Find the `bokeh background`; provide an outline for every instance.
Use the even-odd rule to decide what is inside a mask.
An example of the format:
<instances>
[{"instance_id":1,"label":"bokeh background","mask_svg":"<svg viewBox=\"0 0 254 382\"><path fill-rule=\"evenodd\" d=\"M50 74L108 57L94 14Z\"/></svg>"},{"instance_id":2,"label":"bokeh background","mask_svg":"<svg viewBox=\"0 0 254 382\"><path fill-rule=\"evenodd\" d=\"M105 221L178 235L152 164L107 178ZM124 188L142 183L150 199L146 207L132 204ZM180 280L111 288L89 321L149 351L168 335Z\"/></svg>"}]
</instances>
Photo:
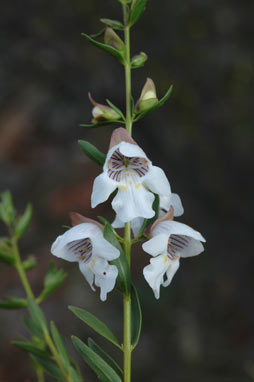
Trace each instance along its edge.
<instances>
[{"instance_id":1,"label":"bokeh background","mask_svg":"<svg viewBox=\"0 0 254 382\"><path fill-rule=\"evenodd\" d=\"M254 353L253 345L254 323L253 290L254 265L253 246L253 84L253 1L201 0L155 1L149 0L146 12L132 30L132 55L142 50L148 54L149 60L144 68L133 72L133 94L136 100L148 75L155 81L159 98L165 93L170 84L174 83L174 91L166 105L139 122L134 129L134 137L154 163L165 170L174 192L180 194L185 210L184 216L179 219L202 232L207 240L205 253L198 257L184 260L170 287L162 288L160 301L156 301L141 272L149 257L138 248L133 258L133 277L140 293L144 319L140 343L133 355L133 381L180 382L248 382L254 380ZM78 126L91 120L91 106L87 98L88 91L102 104L107 97L124 110L124 94L123 69L113 59L81 38L81 32L95 33L101 29L100 17L120 19L121 8L116 0L55 0L1 1L0 8L0 50L0 190L12 190L17 209L22 212L27 201L33 202L34 214L31 226L21 245L23 256L34 254L38 260L38 267L28 275L35 291L39 293L51 258L50 245L69 223L68 212L72 210L94 217L101 215L113 220L109 202L90 210L90 196L94 177L100 173L100 168L85 157L78 146L77 139L87 139L105 152L112 132L111 126L89 131ZM80 306L103 318L120 338L121 334L121 299L117 291L112 292L106 303L100 302L98 294L91 291L75 264L55 260L56 264L68 271L68 280L43 306L48 318L56 321L72 354L84 371L84 382L97 380L71 347L70 334L75 334L84 339L91 335L119 360L119 354L68 311L68 304ZM20 318L26 312L0 311L0 382L36 381L27 356L9 343L26 333ZM22 296L23 292L15 272L6 266L0 265L1 296Z\"/></svg>"}]
</instances>

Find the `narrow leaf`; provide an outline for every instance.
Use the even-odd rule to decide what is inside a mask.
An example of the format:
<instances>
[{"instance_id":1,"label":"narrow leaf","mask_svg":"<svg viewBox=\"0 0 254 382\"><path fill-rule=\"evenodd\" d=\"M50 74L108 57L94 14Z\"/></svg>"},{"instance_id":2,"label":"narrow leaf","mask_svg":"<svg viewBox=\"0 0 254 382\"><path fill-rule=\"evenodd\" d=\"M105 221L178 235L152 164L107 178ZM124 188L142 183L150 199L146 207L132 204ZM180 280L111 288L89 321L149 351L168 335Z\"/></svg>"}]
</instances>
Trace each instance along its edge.
<instances>
[{"instance_id":1,"label":"narrow leaf","mask_svg":"<svg viewBox=\"0 0 254 382\"><path fill-rule=\"evenodd\" d=\"M28 297L28 309L32 319L34 323L37 327L39 330L40 328L43 333L47 327L47 324L46 319L41 309L35 302L32 298Z\"/></svg>"},{"instance_id":2,"label":"narrow leaf","mask_svg":"<svg viewBox=\"0 0 254 382\"><path fill-rule=\"evenodd\" d=\"M121 349L121 345L119 343L117 339L110 329L100 320L97 317L83 309L77 307L71 306L69 306L69 308L78 318L84 322L89 326L95 331L102 336L112 343L117 347Z\"/></svg>"},{"instance_id":3,"label":"narrow leaf","mask_svg":"<svg viewBox=\"0 0 254 382\"><path fill-rule=\"evenodd\" d=\"M172 84L166 93L163 98L162 98L156 103L152 106L144 111L138 113L135 119L135 121L137 121L142 118L147 114L163 105L167 100L170 96L172 92L173 88L173 85Z\"/></svg>"},{"instance_id":4,"label":"narrow leaf","mask_svg":"<svg viewBox=\"0 0 254 382\"><path fill-rule=\"evenodd\" d=\"M140 303L137 291L134 285L132 283L131 290L131 319L132 337L132 341L133 348L135 348L139 341L140 336L141 332L142 322L142 314L141 310Z\"/></svg>"},{"instance_id":5,"label":"narrow leaf","mask_svg":"<svg viewBox=\"0 0 254 382\"><path fill-rule=\"evenodd\" d=\"M131 26L136 23L144 11L146 6L147 0L136 0L131 8L129 20L130 27Z\"/></svg>"},{"instance_id":6,"label":"narrow leaf","mask_svg":"<svg viewBox=\"0 0 254 382\"><path fill-rule=\"evenodd\" d=\"M82 150L90 159L96 163L101 166L103 166L106 158L106 155L97 149L95 146L88 142L83 140L79 140L78 142Z\"/></svg>"},{"instance_id":7,"label":"narrow leaf","mask_svg":"<svg viewBox=\"0 0 254 382\"><path fill-rule=\"evenodd\" d=\"M15 258L7 253L6 253L2 250L0 248L0 261L3 262L8 265L14 265L16 261L15 262Z\"/></svg>"},{"instance_id":8,"label":"narrow leaf","mask_svg":"<svg viewBox=\"0 0 254 382\"><path fill-rule=\"evenodd\" d=\"M128 263L124 252L122 247L117 239L114 234L114 231L112 227L109 223L106 223L104 229L104 236L107 241L108 241L115 247L120 251L120 256L116 259L112 261L111 260L111 264L116 265L118 269L117 286L122 292L127 293L130 291L130 272Z\"/></svg>"},{"instance_id":9,"label":"narrow leaf","mask_svg":"<svg viewBox=\"0 0 254 382\"><path fill-rule=\"evenodd\" d=\"M98 355L113 369L114 369L121 379L123 375L123 372L119 365L117 364L115 360L114 360L97 344L96 343L92 338L88 338L88 344L91 349Z\"/></svg>"},{"instance_id":10,"label":"narrow leaf","mask_svg":"<svg viewBox=\"0 0 254 382\"><path fill-rule=\"evenodd\" d=\"M110 100L106 99L107 104L118 114L121 116L124 121L125 118L121 110L113 104ZM120 121L118 120L117 120L118 122Z\"/></svg>"},{"instance_id":11,"label":"narrow leaf","mask_svg":"<svg viewBox=\"0 0 254 382\"><path fill-rule=\"evenodd\" d=\"M67 371L68 370L70 369L70 360L69 358L64 344L57 328L53 321L51 321L50 325L52 336L58 351L62 361Z\"/></svg>"},{"instance_id":12,"label":"narrow leaf","mask_svg":"<svg viewBox=\"0 0 254 382\"><path fill-rule=\"evenodd\" d=\"M0 308L9 309L18 309L23 308L27 306L27 300L23 298L10 297L5 299L1 301L0 302Z\"/></svg>"},{"instance_id":13,"label":"narrow leaf","mask_svg":"<svg viewBox=\"0 0 254 382\"><path fill-rule=\"evenodd\" d=\"M107 126L111 125L115 123L119 124L120 123L124 123L124 121L118 120L109 120L103 121L103 120L96 123L88 124L81 124L78 126L82 127L91 128L95 128L103 126Z\"/></svg>"},{"instance_id":14,"label":"narrow leaf","mask_svg":"<svg viewBox=\"0 0 254 382\"><path fill-rule=\"evenodd\" d=\"M119 21L105 18L101 18L100 20L101 22L115 30L123 30L124 28L123 24Z\"/></svg>"},{"instance_id":15,"label":"narrow leaf","mask_svg":"<svg viewBox=\"0 0 254 382\"><path fill-rule=\"evenodd\" d=\"M29 317L23 317L23 321L26 327L31 334L35 337L43 339L44 338L43 333L40 327L38 327L37 322L35 322Z\"/></svg>"},{"instance_id":16,"label":"narrow leaf","mask_svg":"<svg viewBox=\"0 0 254 382\"><path fill-rule=\"evenodd\" d=\"M50 358L50 355L45 351L27 342L19 341L14 341L11 343L20 349L25 350L25 351L36 355L42 358L46 358L46 359Z\"/></svg>"},{"instance_id":17,"label":"narrow leaf","mask_svg":"<svg viewBox=\"0 0 254 382\"><path fill-rule=\"evenodd\" d=\"M124 61L123 56L118 50L114 48L109 45L99 42L95 40L91 37L88 35L84 33L82 33L82 37L83 36L92 44L108 53L118 60L119 62L123 63Z\"/></svg>"},{"instance_id":18,"label":"narrow leaf","mask_svg":"<svg viewBox=\"0 0 254 382\"><path fill-rule=\"evenodd\" d=\"M26 230L31 220L32 214L32 208L31 204L28 204L23 215L19 217L16 223L15 224L15 236L18 238L22 237L22 236Z\"/></svg>"},{"instance_id":19,"label":"narrow leaf","mask_svg":"<svg viewBox=\"0 0 254 382\"><path fill-rule=\"evenodd\" d=\"M62 374L59 370L55 363L47 359L40 357L36 355L32 355L32 359L38 363L43 369L47 374L56 379L62 381L66 381L65 377Z\"/></svg>"},{"instance_id":20,"label":"narrow leaf","mask_svg":"<svg viewBox=\"0 0 254 382\"><path fill-rule=\"evenodd\" d=\"M104 382L121 382L121 379L114 369L113 369L97 354L85 344L78 338L73 336L72 339L74 345L76 349L80 354L85 361L94 371L97 375L99 379L99 381Z\"/></svg>"},{"instance_id":21,"label":"narrow leaf","mask_svg":"<svg viewBox=\"0 0 254 382\"><path fill-rule=\"evenodd\" d=\"M22 264L25 271L30 270L36 267L37 263L36 259L32 256L29 257L29 258L25 260Z\"/></svg>"}]
</instances>

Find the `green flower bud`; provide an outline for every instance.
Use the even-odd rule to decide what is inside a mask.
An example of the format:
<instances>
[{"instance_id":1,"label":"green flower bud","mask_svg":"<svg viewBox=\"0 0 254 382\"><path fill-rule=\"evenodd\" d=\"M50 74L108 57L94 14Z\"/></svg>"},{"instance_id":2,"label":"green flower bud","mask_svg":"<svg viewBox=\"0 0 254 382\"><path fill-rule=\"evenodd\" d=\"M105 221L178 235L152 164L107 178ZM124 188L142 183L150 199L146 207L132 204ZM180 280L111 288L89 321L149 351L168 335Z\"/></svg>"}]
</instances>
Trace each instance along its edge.
<instances>
[{"instance_id":1,"label":"green flower bud","mask_svg":"<svg viewBox=\"0 0 254 382\"><path fill-rule=\"evenodd\" d=\"M145 52L140 52L140 54L138 55L136 55L132 58L131 63L132 68L138 68L143 66L146 61L147 61L148 57Z\"/></svg>"},{"instance_id":2,"label":"green flower bud","mask_svg":"<svg viewBox=\"0 0 254 382\"><path fill-rule=\"evenodd\" d=\"M121 116L113 109L110 107L106 105L103 105L98 103L94 100L89 91L88 95L89 99L93 105L94 106L92 110L93 119L90 121L93 123L98 123L99 121L112 120L116 120L120 119Z\"/></svg>"},{"instance_id":3,"label":"green flower bud","mask_svg":"<svg viewBox=\"0 0 254 382\"><path fill-rule=\"evenodd\" d=\"M136 110L141 111L147 110L148 109L158 102L158 98L157 98L155 85L152 79L148 78L147 78L146 82L143 88L139 99L137 102L136 106Z\"/></svg>"},{"instance_id":4,"label":"green flower bud","mask_svg":"<svg viewBox=\"0 0 254 382\"><path fill-rule=\"evenodd\" d=\"M119 51L123 51L124 49L124 44L120 37L116 34L112 28L107 27L104 34L104 40L105 44L110 46L114 48Z\"/></svg>"}]
</instances>

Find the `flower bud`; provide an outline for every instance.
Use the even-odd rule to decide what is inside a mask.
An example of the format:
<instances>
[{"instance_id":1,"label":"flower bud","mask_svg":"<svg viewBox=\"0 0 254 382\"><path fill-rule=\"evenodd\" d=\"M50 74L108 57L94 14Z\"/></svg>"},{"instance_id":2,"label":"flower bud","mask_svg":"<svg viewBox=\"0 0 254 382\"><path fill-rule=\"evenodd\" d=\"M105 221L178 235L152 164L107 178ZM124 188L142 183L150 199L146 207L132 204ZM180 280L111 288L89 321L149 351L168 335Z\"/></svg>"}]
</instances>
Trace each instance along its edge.
<instances>
[{"instance_id":1,"label":"flower bud","mask_svg":"<svg viewBox=\"0 0 254 382\"><path fill-rule=\"evenodd\" d=\"M98 123L99 121L112 120L116 120L120 119L120 115L113 109L110 107L106 105L103 105L98 103L94 100L89 91L88 95L89 99L93 105L94 106L92 110L93 119L90 121L93 123Z\"/></svg>"},{"instance_id":2,"label":"flower bud","mask_svg":"<svg viewBox=\"0 0 254 382\"><path fill-rule=\"evenodd\" d=\"M105 44L110 46L114 48L119 51L123 51L124 49L124 44L120 37L116 34L112 28L107 27L105 31L104 38L104 40Z\"/></svg>"},{"instance_id":3,"label":"flower bud","mask_svg":"<svg viewBox=\"0 0 254 382\"><path fill-rule=\"evenodd\" d=\"M140 52L140 54L138 55L136 55L132 58L131 63L132 68L137 68L142 67L147 60L148 56L144 52Z\"/></svg>"},{"instance_id":4,"label":"flower bud","mask_svg":"<svg viewBox=\"0 0 254 382\"><path fill-rule=\"evenodd\" d=\"M152 79L148 78L147 78L146 82L142 90L139 100L137 101L136 108L139 111L143 111L151 107L158 102L158 98L157 98L155 85Z\"/></svg>"}]
</instances>

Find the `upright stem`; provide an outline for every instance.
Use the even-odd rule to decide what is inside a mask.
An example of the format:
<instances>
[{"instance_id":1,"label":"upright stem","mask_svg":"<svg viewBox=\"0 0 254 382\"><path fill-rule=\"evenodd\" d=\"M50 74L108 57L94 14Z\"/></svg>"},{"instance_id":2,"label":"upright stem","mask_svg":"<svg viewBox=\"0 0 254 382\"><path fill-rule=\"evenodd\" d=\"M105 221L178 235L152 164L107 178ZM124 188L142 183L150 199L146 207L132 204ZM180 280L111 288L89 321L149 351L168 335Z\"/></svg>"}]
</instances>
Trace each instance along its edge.
<instances>
[{"instance_id":1,"label":"upright stem","mask_svg":"<svg viewBox=\"0 0 254 382\"><path fill-rule=\"evenodd\" d=\"M125 52L125 77L126 99L126 128L131 137L132 134L132 123L131 96L131 73L130 50L130 27L128 23L128 16L129 8L128 4L123 4L124 28ZM131 354L132 350L131 339L131 297L130 292L124 294L123 301L123 314L124 318L123 337L123 382L131 382ZM130 222L125 224L124 242L124 246L125 254L130 268L131 262L131 231Z\"/></svg>"}]
</instances>

